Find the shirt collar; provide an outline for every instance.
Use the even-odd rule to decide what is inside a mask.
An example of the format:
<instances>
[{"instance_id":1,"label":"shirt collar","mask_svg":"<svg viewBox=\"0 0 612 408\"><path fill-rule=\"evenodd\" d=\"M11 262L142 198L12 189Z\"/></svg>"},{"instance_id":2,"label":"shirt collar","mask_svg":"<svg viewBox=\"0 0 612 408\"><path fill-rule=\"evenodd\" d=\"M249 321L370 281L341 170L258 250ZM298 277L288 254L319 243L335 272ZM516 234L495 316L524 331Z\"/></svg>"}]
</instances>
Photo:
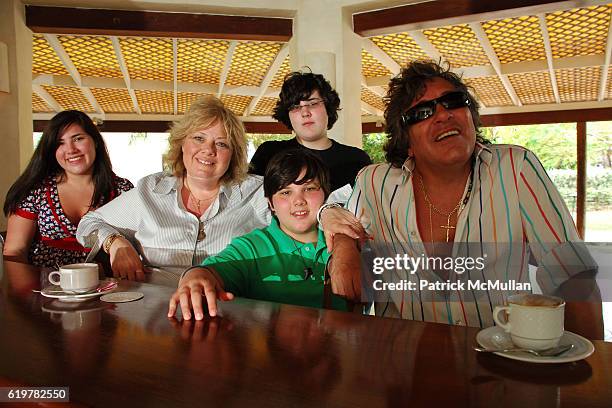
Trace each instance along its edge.
<instances>
[{"instance_id":1,"label":"shirt collar","mask_svg":"<svg viewBox=\"0 0 612 408\"><path fill-rule=\"evenodd\" d=\"M492 158L492 151L485 145L477 141L474 150L477 162L481 161L487 165L490 165ZM413 157L409 156L405 161L402 166L402 170L407 178L411 176L415 166L415 162Z\"/></svg>"},{"instance_id":2,"label":"shirt collar","mask_svg":"<svg viewBox=\"0 0 612 408\"><path fill-rule=\"evenodd\" d=\"M281 248L292 248L290 252L300 254L300 250L307 244L295 240L283 231L280 227L279 222L276 216L273 216L268 230L277 242L279 242ZM318 229L318 238L316 248L317 253L326 248L325 243L325 239L323 230Z\"/></svg>"},{"instance_id":3,"label":"shirt collar","mask_svg":"<svg viewBox=\"0 0 612 408\"><path fill-rule=\"evenodd\" d=\"M154 187L153 190L156 193L163 195L169 194L173 191L178 191L182 185L182 178L169 175L164 176L166 177L162 177ZM226 196L228 200L235 195L238 199L242 199L242 192L238 183L231 185L222 184L220 188L220 193Z\"/></svg>"}]
</instances>

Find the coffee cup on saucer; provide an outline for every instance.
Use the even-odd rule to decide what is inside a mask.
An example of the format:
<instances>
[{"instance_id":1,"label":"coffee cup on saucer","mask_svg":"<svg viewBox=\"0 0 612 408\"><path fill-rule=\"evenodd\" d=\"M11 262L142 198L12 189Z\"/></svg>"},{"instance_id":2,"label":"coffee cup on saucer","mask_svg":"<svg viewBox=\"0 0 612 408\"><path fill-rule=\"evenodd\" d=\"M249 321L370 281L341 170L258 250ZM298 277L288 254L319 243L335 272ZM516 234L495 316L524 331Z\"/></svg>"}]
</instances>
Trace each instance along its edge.
<instances>
[{"instance_id":1,"label":"coffee cup on saucer","mask_svg":"<svg viewBox=\"0 0 612 408\"><path fill-rule=\"evenodd\" d=\"M49 282L55 285L59 285L63 290L68 292L83 293L95 289L99 283L99 277L98 264L94 263L75 263L77 264L72 264L61 266L58 271L51 272L49 275Z\"/></svg>"},{"instance_id":2,"label":"coffee cup on saucer","mask_svg":"<svg viewBox=\"0 0 612 408\"><path fill-rule=\"evenodd\" d=\"M520 294L508 297L508 306L496 306L493 313L495 323L509 333L512 341L516 347L537 350L541 350L557 346L564 332L564 310L565 304L564 300L558 297L536 294ZM500 312L506 311L507 317L505 321L500 318Z\"/></svg>"}]
</instances>

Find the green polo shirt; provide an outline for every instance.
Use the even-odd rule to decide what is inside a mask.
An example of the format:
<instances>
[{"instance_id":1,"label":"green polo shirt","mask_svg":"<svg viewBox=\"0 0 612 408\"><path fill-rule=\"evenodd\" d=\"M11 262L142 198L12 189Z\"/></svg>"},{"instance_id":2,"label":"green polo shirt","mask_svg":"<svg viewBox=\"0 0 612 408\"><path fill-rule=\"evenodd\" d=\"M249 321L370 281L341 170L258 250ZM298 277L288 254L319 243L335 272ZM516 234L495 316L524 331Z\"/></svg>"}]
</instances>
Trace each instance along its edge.
<instances>
[{"instance_id":1,"label":"green polo shirt","mask_svg":"<svg viewBox=\"0 0 612 408\"><path fill-rule=\"evenodd\" d=\"M223 280L225 289L237 296L274 302L321 308L323 304L325 266L329 258L323 233L319 231L317 244L297 242L280 229L277 218L272 216L272 222L268 227L256 230L235 239L220 253L204 260L202 266L213 267ZM333 295L332 308L339 310L348 310L344 298ZM307 280L304 276L305 267L310 267L313 273Z\"/></svg>"}]
</instances>

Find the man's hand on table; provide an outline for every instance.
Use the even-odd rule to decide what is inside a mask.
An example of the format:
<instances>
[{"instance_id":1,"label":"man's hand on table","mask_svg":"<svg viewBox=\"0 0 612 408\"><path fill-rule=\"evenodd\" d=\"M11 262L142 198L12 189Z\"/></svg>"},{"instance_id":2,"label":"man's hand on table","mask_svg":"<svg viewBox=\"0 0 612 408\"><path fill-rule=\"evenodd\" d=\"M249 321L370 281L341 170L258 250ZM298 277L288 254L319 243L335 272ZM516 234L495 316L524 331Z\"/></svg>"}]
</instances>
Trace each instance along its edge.
<instances>
[{"instance_id":1,"label":"man's hand on table","mask_svg":"<svg viewBox=\"0 0 612 408\"><path fill-rule=\"evenodd\" d=\"M122 237L118 237L112 244L109 250L111 268L114 277L119 277L134 281L144 281L145 279L144 268L141 260L137 252L129 241Z\"/></svg>"},{"instance_id":2,"label":"man's hand on table","mask_svg":"<svg viewBox=\"0 0 612 408\"><path fill-rule=\"evenodd\" d=\"M210 316L213 317L217 315L217 299L227 301L234 299L234 294L225 291L222 281L210 268L198 268L189 271L181 280L178 288L172 296L169 302L168 317L174 317L177 309L177 305L180 304L183 318L187 320L191 319L191 308L196 320L202 320L204 316L202 304L204 296L207 303Z\"/></svg>"}]
</instances>

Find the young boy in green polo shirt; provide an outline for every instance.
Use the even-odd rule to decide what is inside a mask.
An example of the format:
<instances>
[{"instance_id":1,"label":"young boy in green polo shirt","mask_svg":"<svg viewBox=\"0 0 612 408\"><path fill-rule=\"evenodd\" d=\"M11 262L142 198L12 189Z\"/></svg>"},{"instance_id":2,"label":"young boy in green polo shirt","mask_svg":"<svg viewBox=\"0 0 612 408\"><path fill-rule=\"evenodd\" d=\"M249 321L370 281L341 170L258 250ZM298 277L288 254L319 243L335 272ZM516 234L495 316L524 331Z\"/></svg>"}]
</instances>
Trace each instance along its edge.
<instances>
[{"instance_id":1,"label":"young boy in green polo shirt","mask_svg":"<svg viewBox=\"0 0 612 408\"><path fill-rule=\"evenodd\" d=\"M207 258L200 267L189 270L179 282L179 287L170 300L168 316L173 317L179 302L185 319L191 319L190 304L197 321L203 318L202 293L207 303L210 316L217 315L216 300L232 300L234 296L313 307L323 307L325 268L329 258L323 232L318 229L316 213L329 195L329 176L325 167L318 157L304 149L291 149L276 155L269 163L264 178L264 191L274 215L270 225L234 239L229 246L215 256ZM338 296L331 295L331 305L334 309L347 310L346 302Z\"/></svg>"}]
</instances>

